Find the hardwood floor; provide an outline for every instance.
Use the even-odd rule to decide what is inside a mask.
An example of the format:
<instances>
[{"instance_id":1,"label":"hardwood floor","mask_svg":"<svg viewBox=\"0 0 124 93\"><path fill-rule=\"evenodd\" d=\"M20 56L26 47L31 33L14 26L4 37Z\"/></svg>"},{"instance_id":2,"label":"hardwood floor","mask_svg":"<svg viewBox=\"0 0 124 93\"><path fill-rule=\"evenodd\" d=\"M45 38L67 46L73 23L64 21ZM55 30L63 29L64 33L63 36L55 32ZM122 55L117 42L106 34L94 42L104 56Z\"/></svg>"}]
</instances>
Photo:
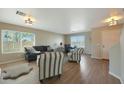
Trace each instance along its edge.
<instances>
[{"instance_id":1,"label":"hardwood floor","mask_svg":"<svg viewBox=\"0 0 124 93\"><path fill-rule=\"evenodd\" d=\"M45 82L43 83L50 84L120 84L120 81L116 78L112 76L108 73L109 71L109 62L105 60L99 60L90 58L90 56L88 55L83 55L80 63L72 62L68 62L64 63L63 71L63 75L62 73L61 78L56 77L45 80ZM4 67L12 65L13 64L3 64L5 65L0 65L1 68L5 68ZM36 62L32 62L32 63L29 64L36 67L37 67L35 63ZM16 63L12 63L14 64L25 63L23 62L18 62Z\"/></svg>"},{"instance_id":2,"label":"hardwood floor","mask_svg":"<svg viewBox=\"0 0 124 93\"><path fill-rule=\"evenodd\" d=\"M83 55L80 64L79 64L75 62L68 62L64 64L63 73L64 74L62 74L60 79L56 77L57 78L52 78L45 81L45 83L52 84L120 84L120 81L116 78L112 76L108 73L109 67L109 62L104 60L99 60L90 58L90 56Z\"/></svg>"}]
</instances>

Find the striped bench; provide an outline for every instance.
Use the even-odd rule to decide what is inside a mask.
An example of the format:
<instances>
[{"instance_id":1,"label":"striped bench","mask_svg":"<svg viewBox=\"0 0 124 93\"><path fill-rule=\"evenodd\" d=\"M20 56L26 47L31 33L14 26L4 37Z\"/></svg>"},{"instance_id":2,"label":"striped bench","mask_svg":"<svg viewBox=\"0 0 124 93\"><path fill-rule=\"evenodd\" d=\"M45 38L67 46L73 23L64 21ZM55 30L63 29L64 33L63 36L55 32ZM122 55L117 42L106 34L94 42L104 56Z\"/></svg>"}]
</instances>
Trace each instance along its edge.
<instances>
[{"instance_id":1,"label":"striped bench","mask_svg":"<svg viewBox=\"0 0 124 93\"><path fill-rule=\"evenodd\" d=\"M61 52L46 52L42 54L37 57L37 62L39 66L39 79L42 80L52 77L61 75L62 74L62 70L63 64L64 54Z\"/></svg>"}]
</instances>

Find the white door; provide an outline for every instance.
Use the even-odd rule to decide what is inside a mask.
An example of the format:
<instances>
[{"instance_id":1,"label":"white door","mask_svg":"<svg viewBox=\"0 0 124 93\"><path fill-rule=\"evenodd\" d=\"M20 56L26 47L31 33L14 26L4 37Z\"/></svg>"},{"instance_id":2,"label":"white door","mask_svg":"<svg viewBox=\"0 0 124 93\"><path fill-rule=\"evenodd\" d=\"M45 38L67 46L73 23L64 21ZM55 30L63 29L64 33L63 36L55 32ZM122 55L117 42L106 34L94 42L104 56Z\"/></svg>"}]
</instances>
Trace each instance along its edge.
<instances>
[{"instance_id":1,"label":"white door","mask_svg":"<svg viewBox=\"0 0 124 93\"><path fill-rule=\"evenodd\" d=\"M102 58L105 59L109 59L109 49L115 44L119 42L120 36L120 31L118 30L109 30L111 31L107 30L106 31L102 31Z\"/></svg>"}]
</instances>

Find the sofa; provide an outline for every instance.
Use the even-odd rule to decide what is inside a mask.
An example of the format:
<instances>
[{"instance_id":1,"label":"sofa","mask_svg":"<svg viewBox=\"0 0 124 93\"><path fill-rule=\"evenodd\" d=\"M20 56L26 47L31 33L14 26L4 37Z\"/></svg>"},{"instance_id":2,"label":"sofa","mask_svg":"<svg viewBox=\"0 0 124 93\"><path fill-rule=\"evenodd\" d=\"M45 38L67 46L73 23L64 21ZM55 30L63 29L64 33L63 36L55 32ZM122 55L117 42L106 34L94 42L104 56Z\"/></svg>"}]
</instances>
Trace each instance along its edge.
<instances>
[{"instance_id":1,"label":"sofa","mask_svg":"<svg viewBox=\"0 0 124 93\"><path fill-rule=\"evenodd\" d=\"M57 48L53 50L56 52L63 52L64 54L65 50L63 47L57 47Z\"/></svg>"},{"instance_id":2,"label":"sofa","mask_svg":"<svg viewBox=\"0 0 124 93\"><path fill-rule=\"evenodd\" d=\"M68 60L71 61L76 61L78 64L81 60L81 55L83 54L84 50L83 48L78 48L74 50L75 51L70 52L66 55L68 55Z\"/></svg>"},{"instance_id":3,"label":"sofa","mask_svg":"<svg viewBox=\"0 0 124 93\"><path fill-rule=\"evenodd\" d=\"M39 77L40 81L42 81L48 78L56 76L61 76L62 73L63 63L64 56L63 52L44 52L46 53L37 56L37 63L39 67Z\"/></svg>"},{"instance_id":4,"label":"sofa","mask_svg":"<svg viewBox=\"0 0 124 93\"><path fill-rule=\"evenodd\" d=\"M66 44L64 45L65 51L65 53L68 53L76 48L77 47L71 47L71 44Z\"/></svg>"},{"instance_id":5,"label":"sofa","mask_svg":"<svg viewBox=\"0 0 124 93\"><path fill-rule=\"evenodd\" d=\"M50 46L35 46L31 47L27 47L23 48L25 49L25 59L30 62L32 61L36 61L37 59L37 55L38 55L45 52L49 51L53 51L50 49Z\"/></svg>"},{"instance_id":6,"label":"sofa","mask_svg":"<svg viewBox=\"0 0 124 93\"><path fill-rule=\"evenodd\" d=\"M50 46L49 45L47 46L33 46L33 47L36 51L45 52L49 51L50 50Z\"/></svg>"},{"instance_id":7,"label":"sofa","mask_svg":"<svg viewBox=\"0 0 124 93\"><path fill-rule=\"evenodd\" d=\"M33 47L27 47L23 48L25 49L25 60L30 61L28 62L32 61L36 61L37 57L37 55L41 54L41 52L40 51L36 51Z\"/></svg>"}]
</instances>

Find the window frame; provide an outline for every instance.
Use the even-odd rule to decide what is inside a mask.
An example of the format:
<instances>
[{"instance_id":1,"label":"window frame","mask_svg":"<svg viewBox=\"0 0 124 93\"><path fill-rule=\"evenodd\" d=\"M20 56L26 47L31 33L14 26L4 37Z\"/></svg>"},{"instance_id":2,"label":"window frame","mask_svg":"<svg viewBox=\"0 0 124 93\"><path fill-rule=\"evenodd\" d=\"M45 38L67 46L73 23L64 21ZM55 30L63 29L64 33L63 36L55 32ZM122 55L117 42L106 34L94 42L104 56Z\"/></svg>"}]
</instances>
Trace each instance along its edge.
<instances>
[{"instance_id":1,"label":"window frame","mask_svg":"<svg viewBox=\"0 0 124 93\"><path fill-rule=\"evenodd\" d=\"M84 38L84 42L83 43L84 43L84 45L83 46L77 46L77 47L82 47L85 48L86 46L85 46L85 40L86 40L86 38L85 35L75 35L70 37L71 45L72 45L72 39L73 37L77 37L78 38L78 37L83 37ZM82 41L83 41L83 40ZM79 42L78 43L79 43Z\"/></svg>"},{"instance_id":2,"label":"window frame","mask_svg":"<svg viewBox=\"0 0 124 93\"><path fill-rule=\"evenodd\" d=\"M11 54L20 53L24 53L24 51L22 51L22 45L20 51L9 52L5 52L3 48L3 42L4 44L3 39L3 32L6 31L18 32L22 34L22 33L26 33L26 32L19 31L12 30L4 29L3 31L2 29L0 35L1 33L1 50L2 54ZM27 33L31 33L34 34L34 40L33 45L34 47L36 40L35 42L36 37L35 39L36 35L34 32L28 32ZM22 42L22 37L21 40Z\"/></svg>"}]
</instances>

